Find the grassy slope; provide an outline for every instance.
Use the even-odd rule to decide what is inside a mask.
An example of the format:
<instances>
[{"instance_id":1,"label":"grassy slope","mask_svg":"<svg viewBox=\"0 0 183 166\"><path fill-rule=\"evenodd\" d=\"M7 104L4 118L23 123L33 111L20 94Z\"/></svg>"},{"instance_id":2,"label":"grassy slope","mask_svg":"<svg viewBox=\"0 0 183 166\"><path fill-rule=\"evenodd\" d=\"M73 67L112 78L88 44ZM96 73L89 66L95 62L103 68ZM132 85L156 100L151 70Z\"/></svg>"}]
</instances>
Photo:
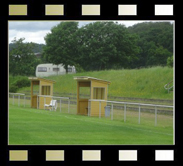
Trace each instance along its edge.
<instances>
[{"instance_id":1,"label":"grassy slope","mask_svg":"<svg viewBox=\"0 0 183 166\"><path fill-rule=\"evenodd\" d=\"M76 115L72 115L51 111L33 109L9 105L9 144L12 145L19 145L17 144L26 145L37 144L41 145L52 144L70 144L74 145L79 144L116 144L120 145L129 144L151 144L149 145L158 144L168 144L173 145L173 127L171 126L164 127L160 126L155 126L147 124L145 125L134 123L125 123L121 121L114 121L108 120L104 118L91 117Z\"/></svg>"},{"instance_id":2,"label":"grassy slope","mask_svg":"<svg viewBox=\"0 0 183 166\"><path fill-rule=\"evenodd\" d=\"M59 76L52 76L47 78L50 79L57 81L54 85L54 92L67 93L76 93L76 81L73 80L73 76L87 76L94 77L110 81L111 83L108 90L109 90L108 94L109 96L132 97L142 98L157 99L173 99L173 93L169 93L164 89L164 85L169 82L173 80L173 70L172 68L164 67L155 67L151 68L136 69L126 70L128 69L120 70L110 70L94 72L88 72L72 74L65 75ZM25 90L30 90L30 88L24 88L19 91L22 92Z\"/></svg>"}]
</instances>

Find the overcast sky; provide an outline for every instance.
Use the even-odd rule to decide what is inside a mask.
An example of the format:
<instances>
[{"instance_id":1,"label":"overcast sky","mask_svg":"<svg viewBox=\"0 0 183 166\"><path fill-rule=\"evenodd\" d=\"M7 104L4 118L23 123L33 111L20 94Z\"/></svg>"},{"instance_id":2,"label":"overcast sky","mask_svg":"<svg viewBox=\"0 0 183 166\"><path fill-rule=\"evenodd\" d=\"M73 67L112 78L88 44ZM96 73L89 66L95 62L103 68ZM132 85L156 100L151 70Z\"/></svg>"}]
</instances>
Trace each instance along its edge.
<instances>
[{"instance_id":1,"label":"overcast sky","mask_svg":"<svg viewBox=\"0 0 183 166\"><path fill-rule=\"evenodd\" d=\"M45 37L47 33L49 33L52 27L60 23L62 21L9 21L9 42L10 44L15 37L17 38L15 39L23 38L23 37L25 38L25 42L33 42L41 44L45 44L44 37ZM131 21L117 21L118 23L123 24L127 27L131 26L135 24L143 22L148 22L146 21L133 21L129 20ZM80 27L89 23L93 21L78 21L79 23L79 27ZM157 21L152 21L155 22L159 22ZM166 22L168 22L167 20Z\"/></svg>"}]
</instances>

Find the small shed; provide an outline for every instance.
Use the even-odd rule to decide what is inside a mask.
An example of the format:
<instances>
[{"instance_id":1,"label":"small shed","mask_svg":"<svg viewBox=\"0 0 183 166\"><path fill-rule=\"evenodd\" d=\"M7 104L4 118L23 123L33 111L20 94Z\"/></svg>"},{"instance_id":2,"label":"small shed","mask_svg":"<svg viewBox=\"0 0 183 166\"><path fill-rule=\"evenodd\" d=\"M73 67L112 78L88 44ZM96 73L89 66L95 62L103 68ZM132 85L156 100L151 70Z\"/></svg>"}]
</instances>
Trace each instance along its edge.
<instances>
[{"instance_id":1,"label":"small shed","mask_svg":"<svg viewBox=\"0 0 183 166\"><path fill-rule=\"evenodd\" d=\"M53 94L53 83L55 83L55 81L50 80L42 78L34 77L29 77L29 80L31 80L31 108L35 108L44 109L44 104L49 104L52 98ZM41 95L45 95L48 97L39 96ZM37 94L36 91L39 91Z\"/></svg>"},{"instance_id":2,"label":"small shed","mask_svg":"<svg viewBox=\"0 0 183 166\"><path fill-rule=\"evenodd\" d=\"M111 83L108 81L96 78L85 76L77 76L79 77L74 77L74 81L75 79L77 82L77 114L87 115L94 116L99 116L99 106L100 102L98 101L90 101L89 103L89 99L102 100L107 100L108 90L108 85ZM82 87L86 87L89 88L89 93L88 98L80 96L80 91ZM105 109L104 107L108 104L104 101L102 101L101 104L101 116L104 116L105 114Z\"/></svg>"}]
</instances>

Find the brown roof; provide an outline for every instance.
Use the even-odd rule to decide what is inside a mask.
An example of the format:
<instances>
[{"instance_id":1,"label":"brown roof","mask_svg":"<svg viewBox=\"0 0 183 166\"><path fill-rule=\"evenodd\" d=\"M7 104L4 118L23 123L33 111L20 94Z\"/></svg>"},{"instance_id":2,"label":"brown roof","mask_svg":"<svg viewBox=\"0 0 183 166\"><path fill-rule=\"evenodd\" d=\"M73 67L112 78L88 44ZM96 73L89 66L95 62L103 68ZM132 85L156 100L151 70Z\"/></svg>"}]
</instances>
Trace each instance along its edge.
<instances>
[{"instance_id":1,"label":"brown roof","mask_svg":"<svg viewBox=\"0 0 183 166\"><path fill-rule=\"evenodd\" d=\"M36 77L28 77L29 80L40 81L44 81L49 82L56 83L56 81L42 78Z\"/></svg>"},{"instance_id":2,"label":"brown roof","mask_svg":"<svg viewBox=\"0 0 183 166\"><path fill-rule=\"evenodd\" d=\"M109 81L96 78L87 76L77 76L79 77L74 77L74 80L81 81L86 81L84 80L88 81L86 80L91 81L91 80L94 81L104 82L109 84L112 82Z\"/></svg>"}]
</instances>

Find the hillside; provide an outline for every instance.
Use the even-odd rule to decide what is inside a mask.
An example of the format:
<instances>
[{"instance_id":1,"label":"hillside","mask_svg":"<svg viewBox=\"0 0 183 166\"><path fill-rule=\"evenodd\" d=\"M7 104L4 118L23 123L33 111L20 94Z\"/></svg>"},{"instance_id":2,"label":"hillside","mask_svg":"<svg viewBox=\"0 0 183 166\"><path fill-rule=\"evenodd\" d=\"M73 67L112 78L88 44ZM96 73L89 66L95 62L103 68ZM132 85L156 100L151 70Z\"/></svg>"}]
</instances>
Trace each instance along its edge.
<instances>
[{"instance_id":1,"label":"hillside","mask_svg":"<svg viewBox=\"0 0 183 166\"><path fill-rule=\"evenodd\" d=\"M173 68L163 67L154 67L150 68L134 69L113 70L109 70L89 72L78 73L59 76L55 76L47 77L47 79L55 80L56 82L54 85L54 93L58 93L62 94L65 93L69 93L76 94L76 81L72 78L75 76L87 76L94 77L110 81L112 83L109 85L108 92L108 96L129 97L139 98L152 99L168 99L172 100L173 98L173 94L172 92L168 93L167 90L164 89L164 85L173 80ZM30 91L29 87L25 88L23 88L18 91L22 93L26 91ZM86 93L85 89L82 93Z\"/></svg>"}]
</instances>

